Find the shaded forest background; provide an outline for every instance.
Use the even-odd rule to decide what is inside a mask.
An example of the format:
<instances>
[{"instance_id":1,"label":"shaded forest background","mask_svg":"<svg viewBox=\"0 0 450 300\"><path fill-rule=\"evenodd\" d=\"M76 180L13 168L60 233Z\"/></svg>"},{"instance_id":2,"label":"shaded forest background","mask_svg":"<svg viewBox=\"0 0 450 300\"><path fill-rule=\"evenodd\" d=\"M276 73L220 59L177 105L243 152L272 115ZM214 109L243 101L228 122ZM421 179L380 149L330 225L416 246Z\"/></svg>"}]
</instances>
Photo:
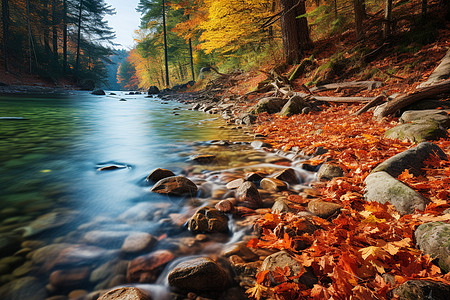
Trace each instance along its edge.
<instances>
[{"instance_id":1,"label":"shaded forest background","mask_svg":"<svg viewBox=\"0 0 450 300\"><path fill-rule=\"evenodd\" d=\"M87 0L2 0L2 20L1 24L2 42L0 66L2 75L6 72L20 81L27 76L37 76L48 83L60 85L75 85L88 89L102 85L112 89L145 89L154 85L163 88L201 78L200 70L204 67L213 66L224 72L236 69L251 70L299 64L305 57L312 58L326 54L329 58L325 67L334 68L336 73L351 63L353 73L364 72L367 62L376 58L380 52L393 51L400 53L414 53L424 45L434 42L440 29L446 26L449 16L449 3L444 0L282 0L246 0L242 1L208 0L141 0L137 9L142 14L141 25L135 34L136 46L128 52L113 49L114 33L103 18L109 14L114 14L114 10L103 1Z\"/></svg>"}]
</instances>

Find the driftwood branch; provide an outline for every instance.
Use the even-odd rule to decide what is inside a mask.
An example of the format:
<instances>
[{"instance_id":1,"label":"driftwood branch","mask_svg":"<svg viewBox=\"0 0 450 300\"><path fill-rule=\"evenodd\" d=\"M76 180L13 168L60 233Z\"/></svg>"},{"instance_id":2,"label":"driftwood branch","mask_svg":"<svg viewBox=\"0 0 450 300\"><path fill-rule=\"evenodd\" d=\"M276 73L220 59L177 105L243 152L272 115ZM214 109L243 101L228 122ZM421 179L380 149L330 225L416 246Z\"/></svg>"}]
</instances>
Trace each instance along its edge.
<instances>
[{"instance_id":1,"label":"driftwood branch","mask_svg":"<svg viewBox=\"0 0 450 300\"><path fill-rule=\"evenodd\" d=\"M356 112L352 114L356 116L368 111L371 108L380 104L385 101L386 97L385 95L378 95L372 100Z\"/></svg>"},{"instance_id":2,"label":"driftwood branch","mask_svg":"<svg viewBox=\"0 0 450 300\"><path fill-rule=\"evenodd\" d=\"M375 99L373 98L375 97L338 97L320 96L310 96L310 99L315 99L319 101L329 102L340 103L362 103L369 102Z\"/></svg>"},{"instance_id":3,"label":"driftwood branch","mask_svg":"<svg viewBox=\"0 0 450 300\"><path fill-rule=\"evenodd\" d=\"M369 91L382 85L382 82L378 81L353 81L351 82L344 82L328 84L320 86L315 87L310 89L311 92L322 91L338 89L353 88L367 88Z\"/></svg>"},{"instance_id":4,"label":"driftwood branch","mask_svg":"<svg viewBox=\"0 0 450 300\"><path fill-rule=\"evenodd\" d=\"M399 110L407 106L424 99L441 94L446 93L450 93L450 79L448 79L438 84L420 89L415 92L411 94L401 96L389 102L380 114L380 117L385 117L395 113Z\"/></svg>"}]
</instances>

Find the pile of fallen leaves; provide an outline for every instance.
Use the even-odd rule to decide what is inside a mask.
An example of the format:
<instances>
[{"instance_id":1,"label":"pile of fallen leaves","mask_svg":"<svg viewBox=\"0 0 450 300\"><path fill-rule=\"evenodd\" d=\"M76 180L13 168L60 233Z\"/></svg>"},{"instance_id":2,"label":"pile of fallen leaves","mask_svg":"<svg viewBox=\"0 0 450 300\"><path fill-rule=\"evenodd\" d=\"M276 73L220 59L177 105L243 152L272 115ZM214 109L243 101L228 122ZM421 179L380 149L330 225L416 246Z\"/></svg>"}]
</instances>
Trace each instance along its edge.
<instances>
[{"instance_id":1,"label":"pile of fallen leaves","mask_svg":"<svg viewBox=\"0 0 450 300\"><path fill-rule=\"evenodd\" d=\"M318 182L313 186L320 192L318 197L322 200L341 204L343 208L338 217L332 220L324 220L317 217L307 218L290 213L268 213L257 222L262 231L261 237L248 242L248 247L286 250L305 268L304 272L313 272L319 281L311 288L303 284L299 274L292 274L289 268L260 272L256 279L256 285L247 291L253 298L298 299L392 299L392 289L410 279L423 279L450 283L450 274L444 276L428 255L424 254L414 246L414 230L420 224L433 221L450 221L441 213L449 207L450 162L432 159L428 160L422 176L414 176L406 171L398 178L429 199L429 203L424 212L417 211L412 215L400 216L393 206L367 202L363 200L364 180L371 170L382 161L413 146L413 144L385 138L383 134L388 129L396 125L396 121L375 121L370 112L359 116L351 116L358 107L341 105L328 107L319 113L293 116L289 118L277 115L262 115L256 132L264 135L273 146L287 151L295 147L310 155L320 146L329 151L310 160L310 165L330 161L337 163L345 170L346 175L327 182ZM435 143L450 157L450 140L441 139ZM288 199L295 203L305 204L308 200L292 194ZM312 233L306 230L312 221L319 229Z\"/></svg>"}]
</instances>

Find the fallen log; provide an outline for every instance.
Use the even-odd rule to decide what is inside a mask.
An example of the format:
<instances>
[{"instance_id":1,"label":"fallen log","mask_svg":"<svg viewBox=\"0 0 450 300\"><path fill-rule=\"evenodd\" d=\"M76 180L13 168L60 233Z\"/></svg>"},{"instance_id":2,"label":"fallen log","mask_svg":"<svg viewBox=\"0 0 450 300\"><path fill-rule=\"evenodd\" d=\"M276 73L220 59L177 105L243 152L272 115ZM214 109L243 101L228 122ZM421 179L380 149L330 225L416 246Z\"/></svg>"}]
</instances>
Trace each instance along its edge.
<instances>
[{"instance_id":1,"label":"fallen log","mask_svg":"<svg viewBox=\"0 0 450 300\"><path fill-rule=\"evenodd\" d=\"M315 87L310 89L311 92L320 91L324 91L337 89L352 88L367 88L369 91L382 85L382 82L378 81L354 81L350 82L344 82L328 84L320 86Z\"/></svg>"},{"instance_id":2,"label":"fallen log","mask_svg":"<svg viewBox=\"0 0 450 300\"><path fill-rule=\"evenodd\" d=\"M341 103L362 103L369 102L375 99L373 98L375 97L340 97L320 96L312 96L308 95L310 99L314 99L320 101L328 102Z\"/></svg>"},{"instance_id":3,"label":"fallen log","mask_svg":"<svg viewBox=\"0 0 450 300\"><path fill-rule=\"evenodd\" d=\"M357 116L363 113L368 111L371 108L380 104L385 101L385 95L379 95L377 96L363 107L353 114L353 115Z\"/></svg>"},{"instance_id":4,"label":"fallen log","mask_svg":"<svg viewBox=\"0 0 450 300\"><path fill-rule=\"evenodd\" d=\"M395 113L399 110L405 107L421 100L425 99L429 97L437 96L444 93L450 93L450 78L440 83L427 87L419 89L414 93L401 96L389 102L384 109L380 112L380 117L385 117Z\"/></svg>"}]
</instances>

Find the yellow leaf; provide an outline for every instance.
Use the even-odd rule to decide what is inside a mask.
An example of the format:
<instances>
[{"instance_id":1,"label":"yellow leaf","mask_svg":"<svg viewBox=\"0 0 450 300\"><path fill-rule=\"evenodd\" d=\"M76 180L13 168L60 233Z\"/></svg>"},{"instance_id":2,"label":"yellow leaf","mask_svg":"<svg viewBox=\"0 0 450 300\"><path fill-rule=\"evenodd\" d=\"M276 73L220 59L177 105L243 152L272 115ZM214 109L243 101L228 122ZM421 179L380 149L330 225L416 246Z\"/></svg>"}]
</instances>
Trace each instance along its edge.
<instances>
[{"instance_id":1,"label":"yellow leaf","mask_svg":"<svg viewBox=\"0 0 450 300\"><path fill-rule=\"evenodd\" d=\"M250 297L252 297L258 300L263 296L263 294L267 289L267 287L265 287L259 284L257 284L252 288L247 289L246 293L250 295Z\"/></svg>"},{"instance_id":2,"label":"yellow leaf","mask_svg":"<svg viewBox=\"0 0 450 300\"><path fill-rule=\"evenodd\" d=\"M371 261L377 258L383 259L387 257L389 257L389 253L381 248L376 246L371 246L360 249L359 252L361 252L362 259L367 260L369 257Z\"/></svg>"}]
</instances>

